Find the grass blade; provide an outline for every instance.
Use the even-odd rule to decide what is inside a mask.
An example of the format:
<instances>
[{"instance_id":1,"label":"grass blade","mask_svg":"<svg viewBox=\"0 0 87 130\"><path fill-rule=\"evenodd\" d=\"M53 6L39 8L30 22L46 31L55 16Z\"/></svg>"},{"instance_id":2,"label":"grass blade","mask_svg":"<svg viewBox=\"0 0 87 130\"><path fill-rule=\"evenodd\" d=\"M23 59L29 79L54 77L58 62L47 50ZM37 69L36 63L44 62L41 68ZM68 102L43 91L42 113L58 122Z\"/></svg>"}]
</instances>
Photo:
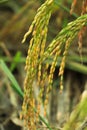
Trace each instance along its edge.
<instances>
[{"instance_id":1,"label":"grass blade","mask_svg":"<svg viewBox=\"0 0 87 130\"><path fill-rule=\"evenodd\" d=\"M16 92L22 97L23 97L23 93L18 83L15 78L12 74L11 72L5 63L1 58L0 61L0 66L1 68L9 79L12 83L13 85L12 86L13 90L14 88Z\"/></svg>"}]
</instances>

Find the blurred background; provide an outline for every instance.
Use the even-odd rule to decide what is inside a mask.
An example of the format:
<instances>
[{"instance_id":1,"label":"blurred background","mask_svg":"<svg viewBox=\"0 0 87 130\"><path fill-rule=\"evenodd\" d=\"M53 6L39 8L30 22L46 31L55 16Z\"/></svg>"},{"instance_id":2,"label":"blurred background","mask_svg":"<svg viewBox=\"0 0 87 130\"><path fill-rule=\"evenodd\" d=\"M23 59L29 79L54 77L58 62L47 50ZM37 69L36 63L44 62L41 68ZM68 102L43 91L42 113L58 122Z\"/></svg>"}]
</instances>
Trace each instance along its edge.
<instances>
[{"instance_id":1,"label":"blurred background","mask_svg":"<svg viewBox=\"0 0 87 130\"><path fill-rule=\"evenodd\" d=\"M25 75L26 74L24 69L26 56L27 56L27 52L31 36L28 37L25 44L21 44L24 34L28 31L29 27L33 20L38 8L46 1L44 0L0 0L0 58L9 70L14 77L15 77L21 88L23 91L23 86ZM75 106L80 100L81 96L81 94L86 88L87 90L87 35L86 37L87 33L86 26L83 32L81 46L80 49L78 43L79 39L77 35L71 46L67 57L66 66L64 74L64 89L62 93L60 94L59 88L59 84L58 73L59 67L60 66L56 67L56 70L54 74L54 82L52 91L50 95L50 101L48 105L48 119L51 125L57 127L61 128L68 119L69 116L71 112ZM23 124L19 117L21 109L23 99L12 89L13 84L10 81L6 73L4 72L0 64L0 130L23 130ZM80 16L82 12L82 0L77 1L72 14L70 14L71 4L72 6L72 0L55 0L55 7L54 11L50 20L47 41L47 46L52 40L61 30L63 28L70 22ZM38 89L36 85L36 89ZM0 63L1 65L1 60Z\"/></svg>"}]
</instances>

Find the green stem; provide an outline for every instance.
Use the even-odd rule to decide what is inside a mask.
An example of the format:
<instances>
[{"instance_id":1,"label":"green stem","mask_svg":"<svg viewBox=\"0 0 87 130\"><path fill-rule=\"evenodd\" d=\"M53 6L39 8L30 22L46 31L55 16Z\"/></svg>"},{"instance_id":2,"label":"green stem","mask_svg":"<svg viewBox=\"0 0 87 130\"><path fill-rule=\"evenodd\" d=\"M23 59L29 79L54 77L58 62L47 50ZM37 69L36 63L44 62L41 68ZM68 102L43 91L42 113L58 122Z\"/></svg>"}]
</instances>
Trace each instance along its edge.
<instances>
[{"instance_id":1,"label":"green stem","mask_svg":"<svg viewBox=\"0 0 87 130\"><path fill-rule=\"evenodd\" d=\"M19 63L25 63L26 59L25 57L21 57L19 61L14 61L14 59L12 58L7 57L3 56L1 56L0 59L3 59L4 62L8 62Z\"/></svg>"},{"instance_id":2,"label":"green stem","mask_svg":"<svg viewBox=\"0 0 87 130\"><path fill-rule=\"evenodd\" d=\"M87 74L87 68L87 67L81 64L80 65L81 60L80 56L75 56L77 55L73 56L67 56L68 61L67 59L66 64L66 68L71 69L71 70L80 72L84 74L85 72ZM4 60L2 61L8 62L12 62L12 60L6 57L0 57ZM25 63L26 58L24 57L23 57L17 62L21 63ZM85 56L81 59L83 59L83 63L87 63L87 57ZM58 60L59 64L58 62L57 66L60 66L60 62L62 57L59 57L59 62ZM48 63L52 62L51 63L53 62L49 60L53 60L51 59L49 59L44 62L50 62ZM15 62L14 60L13 62ZM78 64L78 62L79 62L79 63ZM86 71L85 71L85 70L86 70Z\"/></svg>"},{"instance_id":3,"label":"green stem","mask_svg":"<svg viewBox=\"0 0 87 130\"><path fill-rule=\"evenodd\" d=\"M69 69L73 70L77 72L84 73L82 74L87 74L87 66L84 65L80 63L78 63L69 59L68 58L67 56L68 61L67 59L66 62L66 66L65 67ZM52 64L53 58L51 58L47 60L43 63L47 63ZM62 58L63 57L59 57L58 60L57 65L59 68Z\"/></svg>"},{"instance_id":4,"label":"green stem","mask_svg":"<svg viewBox=\"0 0 87 130\"><path fill-rule=\"evenodd\" d=\"M60 3L59 4L58 0L56 0L53 2L65 11L69 13L70 15L70 9L64 6ZM78 18L78 15L74 13L72 13L72 17L73 16L76 18Z\"/></svg>"},{"instance_id":5,"label":"green stem","mask_svg":"<svg viewBox=\"0 0 87 130\"><path fill-rule=\"evenodd\" d=\"M74 55L76 56L67 56L67 59L75 62L81 62L81 60L80 56ZM13 60L8 57L3 56L1 57L0 58L1 60L2 58L4 62L14 62L15 64L16 61ZM21 57L21 59L19 61L16 62L20 63L25 63L26 59L25 57ZM84 56L82 57L83 63L87 63L87 56ZM60 58L61 58L61 57L60 56Z\"/></svg>"},{"instance_id":6,"label":"green stem","mask_svg":"<svg viewBox=\"0 0 87 130\"><path fill-rule=\"evenodd\" d=\"M84 73L82 74L87 74L87 66L84 65L80 63L78 63L71 61L66 61L66 67L77 72Z\"/></svg>"}]
</instances>

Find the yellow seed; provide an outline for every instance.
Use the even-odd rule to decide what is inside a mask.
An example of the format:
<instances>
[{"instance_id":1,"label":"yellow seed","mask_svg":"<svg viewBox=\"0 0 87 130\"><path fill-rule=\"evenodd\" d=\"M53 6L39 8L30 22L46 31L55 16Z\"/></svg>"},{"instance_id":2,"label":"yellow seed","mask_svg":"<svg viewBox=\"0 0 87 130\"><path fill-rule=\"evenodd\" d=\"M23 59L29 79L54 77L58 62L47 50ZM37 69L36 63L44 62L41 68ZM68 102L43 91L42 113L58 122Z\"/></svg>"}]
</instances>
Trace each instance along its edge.
<instances>
[{"instance_id":1,"label":"yellow seed","mask_svg":"<svg viewBox=\"0 0 87 130\"><path fill-rule=\"evenodd\" d=\"M45 99L45 105L49 104L48 103L48 99Z\"/></svg>"},{"instance_id":2,"label":"yellow seed","mask_svg":"<svg viewBox=\"0 0 87 130\"><path fill-rule=\"evenodd\" d=\"M53 2L53 0L49 0L48 5L52 4Z\"/></svg>"},{"instance_id":3,"label":"yellow seed","mask_svg":"<svg viewBox=\"0 0 87 130\"><path fill-rule=\"evenodd\" d=\"M63 90L63 85L61 85L60 88L60 90Z\"/></svg>"}]
</instances>

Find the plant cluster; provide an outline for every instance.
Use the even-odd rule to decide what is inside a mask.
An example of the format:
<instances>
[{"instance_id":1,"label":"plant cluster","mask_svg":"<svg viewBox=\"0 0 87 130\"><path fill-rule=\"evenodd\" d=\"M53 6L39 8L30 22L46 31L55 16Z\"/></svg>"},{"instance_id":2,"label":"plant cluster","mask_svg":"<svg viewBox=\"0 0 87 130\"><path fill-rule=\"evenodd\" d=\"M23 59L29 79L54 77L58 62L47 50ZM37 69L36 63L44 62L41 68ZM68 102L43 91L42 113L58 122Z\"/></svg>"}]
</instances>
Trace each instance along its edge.
<instances>
[{"instance_id":1,"label":"plant cluster","mask_svg":"<svg viewBox=\"0 0 87 130\"><path fill-rule=\"evenodd\" d=\"M86 25L87 21L87 16L86 14L81 16L74 21L70 22L52 41L46 48L45 44L46 46L46 41L48 28L49 20L51 16L51 14L54 8L54 0L47 0L38 10L36 15L28 31L24 36L24 38L22 42L24 43L28 35L32 34L32 37L29 44L28 54L26 60L26 67L25 65L26 72L26 76L24 84L24 99L22 109L22 115L25 121L25 126L30 130L36 130L37 126L37 123L39 119L40 107L42 99L44 92L44 84L47 79L48 79L48 85L45 89L46 93L44 104L44 113L46 116L46 110L49 98L49 92L51 91L53 82L53 77L55 70L56 64L57 66L58 58L61 54L62 55L62 59L59 70L58 74L60 78L60 91L64 90L63 89L63 77L65 65L66 60L69 48L73 40L78 34L85 25ZM36 78L37 76L37 83L39 87L40 85L40 91L38 97L38 102L36 106L34 95L34 90L33 83ZM51 67L48 62L47 64L45 61L50 58L54 59L52 61ZM47 73L48 68L50 68L49 76ZM72 8L75 6L75 2L72 6ZM34 110L35 106L37 109L37 111Z\"/></svg>"}]
</instances>

